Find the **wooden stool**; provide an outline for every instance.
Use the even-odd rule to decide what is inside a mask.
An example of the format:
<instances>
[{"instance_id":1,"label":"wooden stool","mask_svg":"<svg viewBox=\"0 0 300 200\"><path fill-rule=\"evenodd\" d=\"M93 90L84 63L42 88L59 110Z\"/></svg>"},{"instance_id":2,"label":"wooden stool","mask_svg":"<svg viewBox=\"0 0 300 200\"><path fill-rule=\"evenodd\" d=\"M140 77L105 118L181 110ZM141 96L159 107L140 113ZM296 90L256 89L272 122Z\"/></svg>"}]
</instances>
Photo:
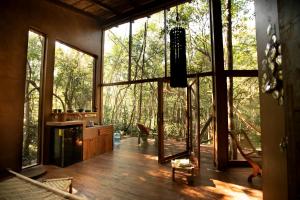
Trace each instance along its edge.
<instances>
[{"instance_id":1,"label":"wooden stool","mask_svg":"<svg viewBox=\"0 0 300 200\"><path fill-rule=\"evenodd\" d=\"M193 164L189 163L182 163L184 160L184 162L188 159L176 159L173 161L171 161L172 169L172 180L175 181L175 172L178 171L187 172L185 173L191 174L191 176L187 176L187 181L189 185L192 185L195 171L194 173L195 166Z\"/></svg>"},{"instance_id":2,"label":"wooden stool","mask_svg":"<svg viewBox=\"0 0 300 200\"><path fill-rule=\"evenodd\" d=\"M42 183L50 187L51 187L62 190L63 191L67 192L72 193L72 179L74 178L70 177L66 177L68 178L62 178L48 179L42 180Z\"/></svg>"}]
</instances>

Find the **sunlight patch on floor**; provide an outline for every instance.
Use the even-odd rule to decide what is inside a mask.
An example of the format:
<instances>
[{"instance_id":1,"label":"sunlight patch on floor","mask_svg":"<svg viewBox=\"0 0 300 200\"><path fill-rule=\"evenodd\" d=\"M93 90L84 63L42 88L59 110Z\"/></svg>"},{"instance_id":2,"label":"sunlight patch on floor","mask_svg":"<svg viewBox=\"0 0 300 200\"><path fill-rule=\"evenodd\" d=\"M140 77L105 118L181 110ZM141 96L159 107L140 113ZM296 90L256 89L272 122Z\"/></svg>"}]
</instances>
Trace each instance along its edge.
<instances>
[{"instance_id":1,"label":"sunlight patch on floor","mask_svg":"<svg viewBox=\"0 0 300 200\"><path fill-rule=\"evenodd\" d=\"M223 199L229 199L244 200L248 200L250 196L252 200L261 200L262 198L262 191L253 189L251 189L247 187L242 186L226 182L218 181L220 180L211 179L215 185L215 188L212 190L217 190L220 194L220 192L225 195Z\"/></svg>"},{"instance_id":2,"label":"sunlight patch on floor","mask_svg":"<svg viewBox=\"0 0 300 200\"><path fill-rule=\"evenodd\" d=\"M148 155L146 155L145 153L144 158L152 160L158 161L158 156Z\"/></svg>"}]
</instances>

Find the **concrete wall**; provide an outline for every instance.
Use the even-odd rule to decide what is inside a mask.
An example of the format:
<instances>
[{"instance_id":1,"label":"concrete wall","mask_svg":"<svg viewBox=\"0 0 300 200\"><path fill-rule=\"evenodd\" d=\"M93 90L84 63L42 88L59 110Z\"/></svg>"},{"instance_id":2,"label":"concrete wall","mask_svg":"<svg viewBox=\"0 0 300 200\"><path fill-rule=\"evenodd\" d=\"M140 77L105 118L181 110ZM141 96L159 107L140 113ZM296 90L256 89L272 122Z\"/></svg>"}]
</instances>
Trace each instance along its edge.
<instances>
[{"instance_id":1,"label":"concrete wall","mask_svg":"<svg viewBox=\"0 0 300 200\"><path fill-rule=\"evenodd\" d=\"M24 1L13 0L9 1L0 1L0 89L1 93L0 98L0 172L6 168L11 168L15 170L20 170L21 166L23 111L25 86L25 77L28 31L31 28L45 34L47 39L45 57L44 84L43 119L43 125L51 112L52 94L53 76L55 41L58 40L94 55L97 57L96 69L99 71L99 60L101 53L101 30L95 19L81 15L57 6L51 2L38 0L30 0Z\"/></svg>"}]
</instances>

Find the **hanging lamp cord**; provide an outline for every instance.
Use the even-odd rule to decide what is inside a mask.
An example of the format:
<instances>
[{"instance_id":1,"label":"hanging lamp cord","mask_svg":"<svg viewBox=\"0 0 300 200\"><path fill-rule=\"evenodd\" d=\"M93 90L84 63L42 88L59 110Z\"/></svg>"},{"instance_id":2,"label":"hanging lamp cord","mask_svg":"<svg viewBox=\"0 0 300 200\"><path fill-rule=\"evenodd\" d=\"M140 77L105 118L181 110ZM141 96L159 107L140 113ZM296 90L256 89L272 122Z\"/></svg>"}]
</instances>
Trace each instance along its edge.
<instances>
[{"instance_id":1,"label":"hanging lamp cord","mask_svg":"<svg viewBox=\"0 0 300 200\"><path fill-rule=\"evenodd\" d=\"M179 16L178 9L178 5L176 5L176 22L177 28L179 25Z\"/></svg>"}]
</instances>

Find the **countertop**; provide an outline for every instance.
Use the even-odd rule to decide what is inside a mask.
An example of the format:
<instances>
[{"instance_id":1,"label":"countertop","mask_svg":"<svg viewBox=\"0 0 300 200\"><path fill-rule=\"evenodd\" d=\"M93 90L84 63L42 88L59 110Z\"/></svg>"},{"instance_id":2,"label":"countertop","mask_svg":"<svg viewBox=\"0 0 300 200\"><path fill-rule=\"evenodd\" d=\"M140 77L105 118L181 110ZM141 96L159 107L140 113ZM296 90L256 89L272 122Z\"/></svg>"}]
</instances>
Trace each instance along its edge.
<instances>
[{"instance_id":1,"label":"countertop","mask_svg":"<svg viewBox=\"0 0 300 200\"><path fill-rule=\"evenodd\" d=\"M54 122L52 121L46 122L47 127L48 126L57 126L55 127L60 126L64 126L79 125L83 125L84 122L81 120L73 120L75 121L70 121Z\"/></svg>"}]
</instances>

